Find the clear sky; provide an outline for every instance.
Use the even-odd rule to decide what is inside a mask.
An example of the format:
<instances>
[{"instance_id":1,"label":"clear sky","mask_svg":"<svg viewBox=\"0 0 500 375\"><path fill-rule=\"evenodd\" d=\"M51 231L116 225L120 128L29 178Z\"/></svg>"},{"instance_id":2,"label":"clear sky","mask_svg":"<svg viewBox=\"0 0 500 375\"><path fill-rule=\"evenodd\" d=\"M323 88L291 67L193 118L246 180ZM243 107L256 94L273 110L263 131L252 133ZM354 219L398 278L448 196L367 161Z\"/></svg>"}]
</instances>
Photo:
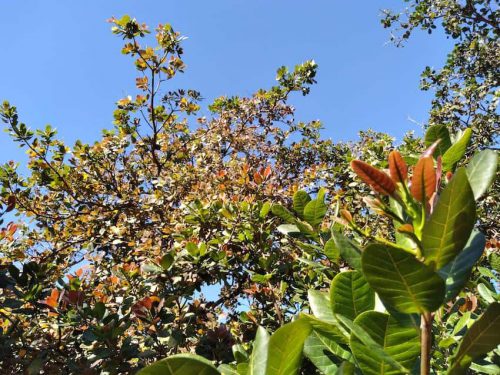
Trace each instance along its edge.
<instances>
[{"instance_id":1,"label":"clear sky","mask_svg":"<svg viewBox=\"0 0 500 375\"><path fill-rule=\"evenodd\" d=\"M169 23L189 38L185 43L186 74L172 83L173 88L183 87L198 89L206 99L205 106L215 97L222 95L249 95L259 88L273 86L277 67L284 65L290 66L314 58L319 65L318 83L308 97L294 96L291 101L297 108L297 117L301 120L320 119L324 125L323 135L338 140L355 139L358 130L370 128L388 132L399 138L409 129L421 130L409 118L422 122L426 120L432 94L419 91L419 74L426 65L441 66L451 45L443 36L418 33L405 48L397 48L388 42L389 32L380 26L380 10L384 8L402 9L403 0L375 0L355 1L333 0L200 0L196 1L146 0L82 0L78 1L32 0L14 1L0 0L0 23L2 27L2 49L0 61L0 100L6 99L18 107L22 121L35 128L49 123L58 129L62 138L71 144L78 138L88 142L98 139L101 128L110 128L115 101L134 92L135 73L131 59L120 54L122 40L111 33L107 18L127 14L149 24L153 30L158 23ZM23 152L12 145L3 132L0 136L0 162L23 159Z\"/></svg>"}]
</instances>

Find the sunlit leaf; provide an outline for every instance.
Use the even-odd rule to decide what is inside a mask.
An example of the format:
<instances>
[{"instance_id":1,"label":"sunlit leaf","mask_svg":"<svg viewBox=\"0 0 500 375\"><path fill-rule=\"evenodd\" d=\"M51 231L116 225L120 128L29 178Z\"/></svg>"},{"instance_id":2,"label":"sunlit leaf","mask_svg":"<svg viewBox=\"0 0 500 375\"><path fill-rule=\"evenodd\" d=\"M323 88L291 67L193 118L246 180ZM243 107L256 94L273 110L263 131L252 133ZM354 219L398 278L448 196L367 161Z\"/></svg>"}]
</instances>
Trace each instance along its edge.
<instances>
[{"instance_id":1,"label":"sunlit leaf","mask_svg":"<svg viewBox=\"0 0 500 375\"><path fill-rule=\"evenodd\" d=\"M470 161L466 169L469 182L476 200L482 196L486 192L493 182L496 176L497 168L497 161L498 157L497 152L490 150L483 150L475 155Z\"/></svg>"},{"instance_id":2,"label":"sunlit leaf","mask_svg":"<svg viewBox=\"0 0 500 375\"><path fill-rule=\"evenodd\" d=\"M465 374L472 361L480 356L489 352L497 347L500 343L500 335L497 333L500 332L500 303L494 301L487 309L481 317L468 329L452 359L448 374L452 375Z\"/></svg>"},{"instance_id":3,"label":"sunlit leaf","mask_svg":"<svg viewBox=\"0 0 500 375\"><path fill-rule=\"evenodd\" d=\"M387 174L368 164L362 161L358 160L352 160L351 163L351 167L361 180L367 184L375 191L381 194L388 195L392 195L394 192L396 187L393 181Z\"/></svg>"},{"instance_id":4,"label":"sunlit leaf","mask_svg":"<svg viewBox=\"0 0 500 375\"><path fill-rule=\"evenodd\" d=\"M432 157L422 157L418 162L413 171L413 175L411 185L411 193L414 198L423 203L425 196L425 201L429 200L436 189L436 176L434 167L434 163Z\"/></svg>"},{"instance_id":5,"label":"sunlit leaf","mask_svg":"<svg viewBox=\"0 0 500 375\"><path fill-rule=\"evenodd\" d=\"M311 331L311 326L305 320L299 319L280 328L270 337L266 375L292 375L297 374L300 368L304 343Z\"/></svg>"},{"instance_id":6,"label":"sunlit leaf","mask_svg":"<svg viewBox=\"0 0 500 375\"><path fill-rule=\"evenodd\" d=\"M332 309L334 314L340 314L352 320L353 320L360 314L365 311L372 310L375 304L375 294L363 276L360 271L348 271L337 274L332 281L330 291L330 298Z\"/></svg>"},{"instance_id":7,"label":"sunlit leaf","mask_svg":"<svg viewBox=\"0 0 500 375\"><path fill-rule=\"evenodd\" d=\"M411 369L419 356L420 352L420 339L419 330L411 326L403 326L388 314L372 311L367 311L356 318L354 324L359 326L395 361L407 369ZM403 374L407 372L400 369L396 369L393 365L386 362L385 359L373 355L369 348L354 334L351 338L351 347L356 360L364 374Z\"/></svg>"},{"instance_id":8,"label":"sunlit leaf","mask_svg":"<svg viewBox=\"0 0 500 375\"><path fill-rule=\"evenodd\" d=\"M436 269L440 269L453 260L464 247L469 238L475 222L476 212L474 198L471 188L468 181L465 169L461 168L455 174L452 179L442 192L431 216L424 226L422 237L423 253L426 264L431 265Z\"/></svg>"},{"instance_id":9,"label":"sunlit leaf","mask_svg":"<svg viewBox=\"0 0 500 375\"><path fill-rule=\"evenodd\" d=\"M389 304L398 311L409 314L436 310L443 301L445 293L445 285L443 279L428 266L417 260L415 256L403 250L379 244L369 244L362 253L362 267L364 276L372 288L378 293L385 303Z\"/></svg>"},{"instance_id":10,"label":"sunlit leaf","mask_svg":"<svg viewBox=\"0 0 500 375\"><path fill-rule=\"evenodd\" d=\"M137 375L219 375L221 374L213 365L210 361L200 356L192 354L178 354L156 362L146 367L138 372Z\"/></svg>"}]
</instances>

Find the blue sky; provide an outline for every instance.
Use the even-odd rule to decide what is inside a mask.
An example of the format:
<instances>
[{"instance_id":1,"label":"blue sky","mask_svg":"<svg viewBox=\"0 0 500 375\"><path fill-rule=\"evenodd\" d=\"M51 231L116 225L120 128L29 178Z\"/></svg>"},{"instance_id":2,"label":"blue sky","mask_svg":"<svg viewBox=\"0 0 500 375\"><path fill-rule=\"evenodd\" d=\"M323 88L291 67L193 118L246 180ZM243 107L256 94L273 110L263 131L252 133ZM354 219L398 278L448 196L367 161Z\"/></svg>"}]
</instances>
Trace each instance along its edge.
<instances>
[{"instance_id":1,"label":"blue sky","mask_svg":"<svg viewBox=\"0 0 500 375\"><path fill-rule=\"evenodd\" d=\"M420 128L408 119L424 122L427 117L431 95L418 90L419 74L426 65L441 66L449 49L449 41L438 35L430 37L423 33L416 35L405 48L397 48L388 42L389 32L380 26L380 8L402 8L403 1L358 1L320 0L307 2L295 0L228 0L200 1L95 0L75 1L36 0L0 1L0 17L3 39L0 63L0 100L7 99L18 107L22 120L34 128L50 124L58 129L62 138L71 144L78 138L88 142L98 139L101 129L110 127L115 100L134 93L135 73L131 59L120 54L121 40L111 33L106 18L128 14L152 26L168 22L189 38L185 43L186 74L172 83L172 88L184 87L198 89L206 99L205 106L218 95L249 95L257 89L273 85L277 68L282 65L291 66L313 58L319 65L318 83L308 97L294 96L291 101L297 108L297 118L301 120L320 119L324 124L323 136L339 140L355 139L359 130L369 128L388 132L399 138L407 130ZM0 136L0 163L11 159L22 160L24 151L12 146L3 132Z\"/></svg>"}]
</instances>

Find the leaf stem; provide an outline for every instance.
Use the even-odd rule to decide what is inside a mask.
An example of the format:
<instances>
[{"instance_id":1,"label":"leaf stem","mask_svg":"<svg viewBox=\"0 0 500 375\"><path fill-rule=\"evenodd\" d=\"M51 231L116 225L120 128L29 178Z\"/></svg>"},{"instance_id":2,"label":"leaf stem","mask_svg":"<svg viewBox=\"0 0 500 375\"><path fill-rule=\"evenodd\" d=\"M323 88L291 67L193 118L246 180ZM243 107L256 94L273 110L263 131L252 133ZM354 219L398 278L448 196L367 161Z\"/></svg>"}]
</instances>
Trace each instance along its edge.
<instances>
[{"instance_id":1,"label":"leaf stem","mask_svg":"<svg viewBox=\"0 0 500 375\"><path fill-rule=\"evenodd\" d=\"M420 375L429 375L430 371L430 360L432 336L432 316L430 312L426 312L421 315L421 352Z\"/></svg>"}]
</instances>

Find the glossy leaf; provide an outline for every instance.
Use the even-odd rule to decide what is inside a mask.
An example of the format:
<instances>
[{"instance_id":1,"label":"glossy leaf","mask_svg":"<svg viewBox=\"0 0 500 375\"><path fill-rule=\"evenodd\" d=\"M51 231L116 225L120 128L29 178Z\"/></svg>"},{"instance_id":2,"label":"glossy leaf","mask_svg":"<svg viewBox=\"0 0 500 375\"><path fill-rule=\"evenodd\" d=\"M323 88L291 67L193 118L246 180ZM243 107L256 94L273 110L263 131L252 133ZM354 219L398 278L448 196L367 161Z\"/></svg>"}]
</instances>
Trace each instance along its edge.
<instances>
[{"instance_id":1,"label":"glossy leaf","mask_svg":"<svg viewBox=\"0 0 500 375\"><path fill-rule=\"evenodd\" d=\"M299 319L280 328L271 336L269 343L269 348L266 375L292 375L297 374L300 368L304 343L311 331L311 326L305 320Z\"/></svg>"},{"instance_id":2,"label":"glossy leaf","mask_svg":"<svg viewBox=\"0 0 500 375\"><path fill-rule=\"evenodd\" d=\"M370 244L364 250L362 256L362 267L364 276L370 285L380 296L384 302L399 311L405 313L418 313L436 310L442 303L445 292L445 283L433 269L417 260L415 256L403 250L379 244Z\"/></svg>"},{"instance_id":3,"label":"glossy leaf","mask_svg":"<svg viewBox=\"0 0 500 375\"><path fill-rule=\"evenodd\" d=\"M476 213L474 197L468 181L465 169L461 168L455 174L451 180L442 192L430 218L424 225L422 238L423 252L426 264L431 265L436 269L440 269L453 260L464 247L469 238L475 222Z\"/></svg>"},{"instance_id":4,"label":"glossy leaf","mask_svg":"<svg viewBox=\"0 0 500 375\"><path fill-rule=\"evenodd\" d=\"M252 353L248 365L248 369L246 375L257 375L264 374L267 366L267 357L269 348L269 344L270 336L267 331L263 327L259 326L257 332L253 345Z\"/></svg>"},{"instance_id":5,"label":"glossy leaf","mask_svg":"<svg viewBox=\"0 0 500 375\"><path fill-rule=\"evenodd\" d=\"M465 154L468 145L472 135L472 128L468 128L464 130L462 135L442 156L443 165L443 169L445 172L453 170L454 166L462 159Z\"/></svg>"},{"instance_id":6,"label":"glossy leaf","mask_svg":"<svg viewBox=\"0 0 500 375\"><path fill-rule=\"evenodd\" d=\"M315 317L321 320L328 322L335 322L335 318L332 311L330 303L330 299L328 293L315 290L308 290L308 301L311 309Z\"/></svg>"},{"instance_id":7,"label":"glossy leaf","mask_svg":"<svg viewBox=\"0 0 500 375\"><path fill-rule=\"evenodd\" d=\"M329 239L325 244L323 252L327 256L329 260L335 263L338 263L340 256L340 251L338 247L336 245L334 240L333 239Z\"/></svg>"},{"instance_id":8,"label":"glossy leaf","mask_svg":"<svg viewBox=\"0 0 500 375\"><path fill-rule=\"evenodd\" d=\"M341 257L354 269L361 270L361 251L357 245L351 240L346 237L342 234L332 229L332 236L335 243L340 252Z\"/></svg>"},{"instance_id":9,"label":"glossy leaf","mask_svg":"<svg viewBox=\"0 0 500 375\"><path fill-rule=\"evenodd\" d=\"M146 367L138 372L137 375L219 375L221 374L213 365L210 361L200 356L192 354L178 354L156 362Z\"/></svg>"},{"instance_id":10,"label":"glossy leaf","mask_svg":"<svg viewBox=\"0 0 500 375\"><path fill-rule=\"evenodd\" d=\"M349 339L349 333L342 324L341 325L335 316L332 320L321 320L316 317L312 315L306 314L300 314L300 318L308 322L314 331L319 333L332 340L340 344L347 344Z\"/></svg>"},{"instance_id":11,"label":"glossy leaf","mask_svg":"<svg viewBox=\"0 0 500 375\"><path fill-rule=\"evenodd\" d=\"M313 331L306 340L304 346L304 355L324 374L336 374L338 368L337 363L342 359L349 361L353 361L352 353L344 349L334 341L317 332Z\"/></svg>"},{"instance_id":12,"label":"glossy leaf","mask_svg":"<svg viewBox=\"0 0 500 375\"><path fill-rule=\"evenodd\" d=\"M328 294L326 293L314 290L308 290L308 296L309 304L314 316L313 317L304 314L304 319L308 320L312 327L316 330L325 334L330 338L339 342L347 342L348 333L339 324L332 310L330 300Z\"/></svg>"},{"instance_id":13,"label":"glossy leaf","mask_svg":"<svg viewBox=\"0 0 500 375\"><path fill-rule=\"evenodd\" d=\"M363 345L364 351L368 353L373 357L387 364L392 368L399 371L403 372L407 372L407 369L398 362L384 350L383 346L373 339L367 331L360 325L355 323L351 320L340 315L338 317L341 322L351 331L351 349L354 341L359 342Z\"/></svg>"},{"instance_id":14,"label":"glossy leaf","mask_svg":"<svg viewBox=\"0 0 500 375\"><path fill-rule=\"evenodd\" d=\"M273 204L271 209L272 213L280 218L289 224L294 224L296 220L294 215L287 209L281 205L279 204Z\"/></svg>"},{"instance_id":15,"label":"glossy leaf","mask_svg":"<svg viewBox=\"0 0 500 375\"><path fill-rule=\"evenodd\" d=\"M375 294L363 276L360 271L348 271L337 274L332 281L330 291L330 297L332 310L334 314L340 314L352 320L353 320L360 314L365 311L372 310L375 304Z\"/></svg>"},{"instance_id":16,"label":"glossy leaf","mask_svg":"<svg viewBox=\"0 0 500 375\"><path fill-rule=\"evenodd\" d=\"M465 247L454 260L449 263L438 271L439 275L446 281L446 291L445 300L448 301L456 297L468 280L472 271L472 269L483 253L486 242L485 236L478 231L474 231L471 235Z\"/></svg>"},{"instance_id":17,"label":"glossy leaf","mask_svg":"<svg viewBox=\"0 0 500 375\"><path fill-rule=\"evenodd\" d=\"M429 127L425 135L425 143L426 147L429 147L439 139L440 141L438 144L434 153L434 157L436 158L440 155L443 155L451 146L450 134L446 125L436 125Z\"/></svg>"},{"instance_id":18,"label":"glossy leaf","mask_svg":"<svg viewBox=\"0 0 500 375\"><path fill-rule=\"evenodd\" d=\"M295 212L296 212L299 218L303 219L304 217L304 210L307 203L311 201L311 198L308 193L302 190L298 190L293 196L293 208Z\"/></svg>"},{"instance_id":19,"label":"glossy leaf","mask_svg":"<svg viewBox=\"0 0 500 375\"><path fill-rule=\"evenodd\" d=\"M420 339L419 330L411 326L403 326L388 314L374 311L368 311L357 317L354 324L359 326L390 356L402 366L408 369L412 368L420 353ZM372 374L400 374L405 373L389 364L382 358L373 355L366 345L354 334L351 338L351 348L359 366L365 375Z\"/></svg>"},{"instance_id":20,"label":"glossy leaf","mask_svg":"<svg viewBox=\"0 0 500 375\"><path fill-rule=\"evenodd\" d=\"M323 196L318 196L317 198L308 202L304 208L304 214L303 214L305 221L313 227L317 227L320 223L321 224L326 214L328 207L324 201Z\"/></svg>"},{"instance_id":21,"label":"glossy leaf","mask_svg":"<svg viewBox=\"0 0 500 375\"><path fill-rule=\"evenodd\" d=\"M475 155L470 161L466 169L469 182L476 200L482 196L486 192L493 182L496 176L497 168L497 161L498 157L497 152L490 150L483 150Z\"/></svg>"},{"instance_id":22,"label":"glossy leaf","mask_svg":"<svg viewBox=\"0 0 500 375\"><path fill-rule=\"evenodd\" d=\"M392 150L389 155L389 168L391 177L395 183L396 182L406 183L408 175L408 168L400 153L396 150Z\"/></svg>"},{"instance_id":23,"label":"glossy leaf","mask_svg":"<svg viewBox=\"0 0 500 375\"><path fill-rule=\"evenodd\" d=\"M351 163L351 167L361 180L367 184L375 191L381 194L386 195L392 195L394 192L396 187L393 181L386 173L381 171L374 167L362 161L358 160L352 160Z\"/></svg>"},{"instance_id":24,"label":"glossy leaf","mask_svg":"<svg viewBox=\"0 0 500 375\"><path fill-rule=\"evenodd\" d=\"M434 167L434 163L432 157L424 157L418 160L416 167L414 167L412 179L411 188L410 188L412 196L419 201L423 202L425 196L425 201L428 201L429 199L435 191L436 187L436 176Z\"/></svg>"},{"instance_id":25,"label":"glossy leaf","mask_svg":"<svg viewBox=\"0 0 500 375\"><path fill-rule=\"evenodd\" d=\"M497 347L500 343L500 313L500 303L494 301L487 309L484 313L468 330L464 336L451 362L451 366L447 374L453 375L464 374L473 360L489 352Z\"/></svg>"}]
</instances>

